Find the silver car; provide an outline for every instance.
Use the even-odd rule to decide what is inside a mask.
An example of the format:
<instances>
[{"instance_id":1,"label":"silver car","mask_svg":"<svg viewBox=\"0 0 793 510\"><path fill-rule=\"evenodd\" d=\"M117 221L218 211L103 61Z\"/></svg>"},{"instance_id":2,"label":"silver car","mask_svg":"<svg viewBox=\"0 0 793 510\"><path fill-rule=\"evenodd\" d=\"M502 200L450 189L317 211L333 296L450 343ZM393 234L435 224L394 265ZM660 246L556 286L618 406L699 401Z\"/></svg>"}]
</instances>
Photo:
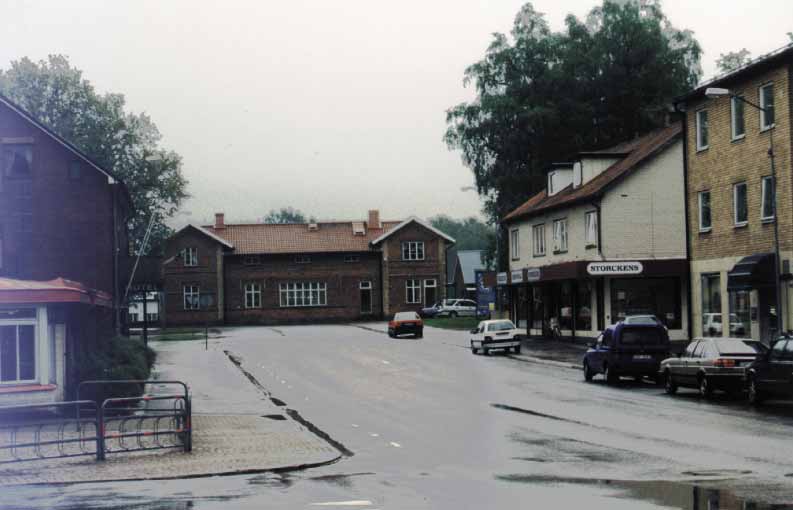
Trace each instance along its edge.
<instances>
[{"instance_id":1,"label":"silver car","mask_svg":"<svg viewBox=\"0 0 793 510\"><path fill-rule=\"evenodd\" d=\"M477 306L475 301L467 299L446 299L436 315L439 317L445 316L449 317L468 316L476 316Z\"/></svg>"}]
</instances>

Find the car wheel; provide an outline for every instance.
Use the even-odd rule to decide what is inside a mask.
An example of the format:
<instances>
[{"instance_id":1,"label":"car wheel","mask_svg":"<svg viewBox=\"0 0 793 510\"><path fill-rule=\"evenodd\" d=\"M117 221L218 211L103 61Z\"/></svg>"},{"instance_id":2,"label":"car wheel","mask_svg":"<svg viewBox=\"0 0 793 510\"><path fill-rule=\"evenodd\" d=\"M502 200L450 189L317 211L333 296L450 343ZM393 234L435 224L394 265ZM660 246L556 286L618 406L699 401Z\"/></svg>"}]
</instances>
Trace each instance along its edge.
<instances>
[{"instance_id":1,"label":"car wheel","mask_svg":"<svg viewBox=\"0 0 793 510\"><path fill-rule=\"evenodd\" d=\"M670 395L674 395L678 390L678 386L674 382L671 374L669 370L664 371L664 384L666 393Z\"/></svg>"},{"instance_id":2,"label":"car wheel","mask_svg":"<svg viewBox=\"0 0 793 510\"><path fill-rule=\"evenodd\" d=\"M583 368L584 378L586 382L591 382L593 378L594 375L587 361L584 361L583 366Z\"/></svg>"},{"instance_id":3,"label":"car wheel","mask_svg":"<svg viewBox=\"0 0 793 510\"><path fill-rule=\"evenodd\" d=\"M456 318L458 316L457 312L453 311L449 313L449 317L452 318Z\"/></svg>"},{"instance_id":4,"label":"car wheel","mask_svg":"<svg viewBox=\"0 0 793 510\"><path fill-rule=\"evenodd\" d=\"M708 381L708 378L704 374L699 377L699 392L701 397L706 398L710 398L713 393L713 389L711 385Z\"/></svg>"},{"instance_id":5,"label":"car wheel","mask_svg":"<svg viewBox=\"0 0 793 510\"><path fill-rule=\"evenodd\" d=\"M748 389L747 388L748 395L748 399L749 403L756 406L761 404L763 399L763 395L757 387L757 384L754 376L751 376L749 380Z\"/></svg>"},{"instance_id":6,"label":"car wheel","mask_svg":"<svg viewBox=\"0 0 793 510\"><path fill-rule=\"evenodd\" d=\"M517 346L515 347L514 348L514 353L516 354L520 354L521 352L521 346Z\"/></svg>"},{"instance_id":7,"label":"car wheel","mask_svg":"<svg viewBox=\"0 0 793 510\"><path fill-rule=\"evenodd\" d=\"M484 356L489 356L490 354L490 350L486 348L482 348L481 351Z\"/></svg>"},{"instance_id":8,"label":"car wheel","mask_svg":"<svg viewBox=\"0 0 793 510\"><path fill-rule=\"evenodd\" d=\"M477 354L477 350L474 346L472 341L471 343L471 350L472 354L476 355Z\"/></svg>"},{"instance_id":9,"label":"car wheel","mask_svg":"<svg viewBox=\"0 0 793 510\"><path fill-rule=\"evenodd\" d=\"M605 365L603 373L607 384L615 384L619 381L619 376L615 372L609 365Z\"/></svg>"}]
</instances>

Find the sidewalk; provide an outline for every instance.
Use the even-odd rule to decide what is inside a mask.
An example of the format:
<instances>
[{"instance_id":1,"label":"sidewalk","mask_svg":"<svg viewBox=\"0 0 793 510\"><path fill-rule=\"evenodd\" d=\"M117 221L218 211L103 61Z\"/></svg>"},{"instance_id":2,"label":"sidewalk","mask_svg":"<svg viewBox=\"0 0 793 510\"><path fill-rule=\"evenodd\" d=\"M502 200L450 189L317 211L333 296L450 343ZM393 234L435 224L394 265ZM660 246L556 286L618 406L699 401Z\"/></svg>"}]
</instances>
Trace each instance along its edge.
<instances>
[{"instance_id":1,"label":"sidewalk","mask_svg":"<svg viewBox=\"0 0 793 510\"><path fill-rule=\"evenodd\" d=\"M533 337L522 340L521 354L512 356L519 359L523 359L529 361L558 363L571 368L580 368L583 357L587 349L587 346L573 341L546 339L541 337Z\"/></svg>"},{"instance_id":2,"label":"sidewalk","mask_svg":"<svg viewBox=\"0 0 793 510\"><path fill-rule=\"evenodd\" d=\"M191 389L193 408L193 452L170 450L130 453L109 453L105 462L98 462L91 456L68 459L41 460L0 465L0 485L70 483L103 481L179 478L303 468L334 462L342 456L338 450L291 418L284 407L275 406L265 393L254 385L228 357L217 342L204 352L204 342L168 342L151 344L158 353L155 378L186 381ZM156 387L150 393L155 394L164 390Z\"/></svg>"}]
</instances>

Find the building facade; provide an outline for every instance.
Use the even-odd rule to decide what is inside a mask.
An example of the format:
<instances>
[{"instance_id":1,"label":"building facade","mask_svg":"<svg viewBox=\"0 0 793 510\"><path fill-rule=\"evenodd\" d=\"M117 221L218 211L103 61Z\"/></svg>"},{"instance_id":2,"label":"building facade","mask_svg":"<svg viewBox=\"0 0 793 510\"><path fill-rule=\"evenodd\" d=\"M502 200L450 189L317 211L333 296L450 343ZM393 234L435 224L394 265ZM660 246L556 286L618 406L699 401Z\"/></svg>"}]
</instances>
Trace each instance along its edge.
<instances>
[{"instance_id":1,"label":"building facade","mask_svg":"<svg viewBox=\"0 0 793 510\"><path fill-rule=\"evenodd\" d=\"M790 260L793 256L793 177L791 171L791 94L793 62L793 44L703 85L678 101L678 109L685 111L688 227L691 264L693 335L750 337L768 342L777 332L776 322L778 313L784 332L790 330L793 292L791 288ZM779 289L781 303L777 303L775 283L775 231L778 227L780 256L778 265L782 280ZM704 92L712 87L727 89L728 94L709 99ZM776 177L774 182L770 157L772 146ZM763 109L747 104L742 98Z\"/></svg>"},{"instance_id":2,"label":"building facade","mask_svg":"<svg viewBox=\"0 0 793 510\"><path fill-rule=\"evenodd\" d=\"M547 335L557 327L563 337L593 338L605 327L633 314L654 314L667 326L673 339L688 339L687 273L682 128L678 123L607 150L581 153L576 161L555 165L548 173L546 188L504 218L503 223L508 233L509 271L499 275L498 282L508 290L500 294L506 298L511 318L531 335Z\"/></svg>"},{"instance_id":3,"label":"building facade","mask_svg":"<svg viewBox=\"0 0 793 510\"><path fill-rule=\"evenodd\" d=\"M165 305L160 318L166 325L212 323L217 324L278 324L377 319L402 311L416 310L432 304L445 297L446 255L454 240L414 217L401 222L381 222L378 211L369 211L367 222L321 222L301 224L226 224L224 214L218 212L214 226L186 226L168 241L163 265Z\"/></svg>"}]
</instances>

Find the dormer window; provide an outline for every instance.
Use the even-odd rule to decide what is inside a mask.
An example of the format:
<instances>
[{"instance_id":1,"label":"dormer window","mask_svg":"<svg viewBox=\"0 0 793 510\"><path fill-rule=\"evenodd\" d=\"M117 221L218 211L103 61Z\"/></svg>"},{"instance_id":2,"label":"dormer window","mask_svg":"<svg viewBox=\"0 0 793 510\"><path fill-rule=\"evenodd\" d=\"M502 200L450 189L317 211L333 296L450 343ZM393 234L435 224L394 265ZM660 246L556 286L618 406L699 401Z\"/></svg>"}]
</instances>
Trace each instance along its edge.
<instances>
[{"instance_id":1,"label":"dormer window","mask_svg":"<svg viewBox=\"0 0 793 510\"><path fill-rule=\"evenodd\" d=\"M402 242L402 260L409 261L424 260L424 242L420 241L412 241L408 242Z\"/></svg>"},{"instance_id":2,"label":"dormer window","mask_svg":"<svg viewBox=\"0 0 793 510\"><path fill-rule=\"evenodd\" d=\"M32 144L15 144L2 144L2 167L3 177L11 179L30 179L32 175Z\"/></svg>"}]
</instances>

